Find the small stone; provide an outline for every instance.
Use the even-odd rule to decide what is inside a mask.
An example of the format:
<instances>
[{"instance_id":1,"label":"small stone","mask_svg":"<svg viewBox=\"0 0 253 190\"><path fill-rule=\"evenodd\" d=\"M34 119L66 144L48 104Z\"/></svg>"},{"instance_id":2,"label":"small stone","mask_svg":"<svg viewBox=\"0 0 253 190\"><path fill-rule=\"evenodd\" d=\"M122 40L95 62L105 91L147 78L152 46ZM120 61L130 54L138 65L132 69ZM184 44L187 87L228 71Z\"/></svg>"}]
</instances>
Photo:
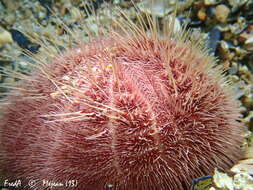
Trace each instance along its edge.
<instances>
[{"instance_id":1,"label":"small stone","mask_svg":"<svg viewBox=\"0 0 253 190\"><path fill-rule=\"evenodd\" d=\"M6 30L4 30L0 32L0 46L2 46L4 44L8 43L12 43L13 42L12 35Z\"/></svg>"},{"instance_id":2,"label":"small stone","mask_svg":"<svg viewBox=\"0 0 253 190\"><path fill-rule=\"evenodd\" d=\"M244 190L253 190L253 184L248 184L244 186L243 189Z\"/></svg>"},{"instance_id":3,"label":"small stone","mask_svg":"<svg viewBox=\"0 0 253 190\"><path fill-rule=\"evenodd\" d=\"M215 0L204 0L204 4L207 6L209 6L217 4L217 1Z\"/></svg>"},{"instance_id":4,"label":"small stone","mask_svg":"<svg viewBox=\"0 0 253 190\"><path fill-rule=\"evenodd\" d=\"M247 82L248 84L252 84L253 82L253 77L251 72L246 65L241 65L243 66L239 66L239 72L240 78Z\"/></svg>"},{"instance_id":5,"label":"small stone","mask_svg":"<svg viewBox=\"0 0 253 190\"><path fill-rule=\"evenodd\" d=\"M246 50L251 51L253 51L253 36L249 38L245 41L245 46L244 46Z\"/></svg>"},{"instance_id":6,"label":"small stone","mask_svg":"<svg viewBox=\"0 0 253 190\"><path fill-rule=\"evenodd\" d=\"M215 16L218 21L222 23L225 23L230 12L230 10L226 5L222 4L220 5L218 5L215 10Z\"/></svg>"},{"instance_id":7,"label":"small stone","mask_svg":"<svg viewBox=\"0 0 253 190\"><path fill-rule=\"evenodd\" d=\"M174 7L170 6L172 7L167 6L164 1L160 0L156 1L150 0L146 0L148 1L144 1L138 4L138 9L139 7L141 11L145 13L151 14L155 14L154 15L159 17L163 17L169 13L172 12Z\"/></svg>"},{"instance_id":8,"label":"small stone","mask_svg":"<svg viewBox=\"0 0 253 190\"><path fill-rule=\"evenodd\" d=\"M250 38L253 37L253 25L249 25L245 30L244 32L239 35L239 39L242 41L245 41Z\"/></svg>"},{"instance_id":9,"label":"small stone","mask_svg":"<svg viewBox=\"0 0 253 190\"><path fill-rule=\"evenodd\" d=\"M232 172L239 173L243 172L252 173L253 171L253 165L252 167L253 159L251 158L249 159L247 159L239 161L239 163L232 167L231 170Z\"/></svg>"},{"instance_id":10,"label":"small stone","mask_svg":"<svg viewBox=\"0 0 253 190\"><path fill-rule=\"evenodd\" d=\"M212 28L208 34L208 46L210 49L210 53L216 54L215 53L218 47L218 45L221 39L221 31L216 27L213 28L213 30Z\"/></svg>"},{"instance_id":11,"label":"small stone","mask_svg":"<svg viewBox=\"0 0 253 190\"><path fill-rule=\"evenodd\" d=\"M245 44L253 44L253 36L249 38L245 41Z\"/></svg>"},{"instance_id":12,"label":"small stone","mask_svg":"<svg viewBox=\"0 0 253 190\"><path fill-rule=\"evenodd\" d=\"M3 0L3 2L7 9L12 10L10 11L14 11L18 9L22 4L20 1L12 0Z\"/></svg>"},{"instance_id":13,"label":"small stone","mask_svg":"<svg viewBox=\"0 0 253 190\"><path fill-rule=\"evenodd\" d=\"M174 0L144 0L146 1L142 1L139 3L137 5L140 10L146 14L146 13L155 15L156 16L161 18L167 15L175 10L177 4L177 12L183 11L191 6L193 2L193 0L178 1ZM178 2L178 5L177 3L175 2Z\"/></svg>"},{"instance_id":14,"label":"small stone","mask_svg":"<svg viewBox=\"0 0 253 190\"><path fill-rule=\"evenodd\" d=\"M227 0L230 5L234 8L239 7L248 1L250 0Z\"/></svg>"},{"instance_id":15,"label":"small stone","mask_svg":"<svg viewBox=\"0 0 253 190\"><path fill-rule=\"evenodd\" d=\"M238 72L238 64L234 62L232 62L229 69L228 70L229 74L232 74L230 75L235 74ZM228 61L227 60L227 62L228 62Z\"/></svg>"},{"instance_id":16,"label":"small stone","mask_svg":"<svg viewBox=\"0 0 253 190\"><path fill-rule=\"evenodd\" d=\"M242 58L247 55L247 51L239 47L237 47L236 49L235 47L235 52L238 57L242 57Z\"/></svg>"},{"instance_id":17,"label":"small stone","mask_svg":"<svg viewBox=\"0 0 253 190\"><path fill-rule=\"evenodd\" d=\"M215 184L218 188L223 188L229 190L234 190L233 185L233 179L226 174L224 173L219 172L217 169L215 169L215 173L213 177L213 180Z\"/></svg>"},{"instance_id":18,"label":"small stone","mask_svg":"<svg viewBox=\"0 0 253 190\"><path fill-rule=\"evenodd\" d=\"M248 173L244 172L243 173L239 173L234 176L234 180L233 182L235 189L242 189L244 190L246 186L252 183L253 181L253 179Z\"/></svg>"},{"instance_id":19,"label":"small stone","mask_svg":"<svg viewBox=\"0 0 253 190\"><path fill-rule=\"evenodd\" d=\"M7 13L6 17L4 18L5 22L9 24L10 25L12 25L16 20L16 19L15 15L10 13L11 14Z\"/></svg>"},{"instance_id":20,"label":"small stone","mask_svg":"<svg viewBox=\"0 0 253 190\"><path fill-rule=\"evenodd\" d=\"M240 80L240 78L236 75L230 75L229 78L233 83L238 83Z\"/></svg>"},{"instance_id":21,"label":"small stone","mask_svg":"<svg viewBox=\"0 0 253 190\"><path fill-rule=\"evenodd\" d=\"M222 40L221 42L220 40L219 52L221 57L225 60L230 60L228 61L232 60L233 56L233 52L230 52L229 47L229 45L226 41Z\"/></svg>"},{"instance_id":22,"label":"small stone","mask_svg":"<svg viewBox=\"0 0 253 190\"><path fill-rule=\"evenodd\" d=\"M229 4L234 7L237 5L238 5L240 0L228 0Z\"/></svg>"},{"instance_id":23,"label":"small stone","mask_svg":"<svg viewBox=\"0 0 253 190\"><path fill-rule=\"evenodd\" d=\"M206 20L207 17L205 8L201 8L198 12L197 15L199 19L203 21Z\"/></svg>"},{"instance_id":24,"label":"small stone","mask_svg":"<svg viewBox=\"0 0 253 190\"><path fill-rule=\"evenodd\" d=\"M242 98L242 102L244 106L250 109L253 109L253 95L251 94L247 95L244 95Z\"/></svg>"}]
</instances>

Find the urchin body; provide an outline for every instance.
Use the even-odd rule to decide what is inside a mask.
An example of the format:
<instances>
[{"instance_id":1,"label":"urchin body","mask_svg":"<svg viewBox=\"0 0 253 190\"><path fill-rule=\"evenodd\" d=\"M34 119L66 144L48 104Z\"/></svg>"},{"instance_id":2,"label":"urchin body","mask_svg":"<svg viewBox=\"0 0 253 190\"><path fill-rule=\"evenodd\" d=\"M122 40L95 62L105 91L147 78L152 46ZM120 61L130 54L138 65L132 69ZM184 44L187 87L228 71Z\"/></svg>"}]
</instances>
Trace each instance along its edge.
<instances>
[{"instance_id":1,"label":"urchin body","mask_svg":"<svg viewBox=\"0 0 253 190\"><path fill-rule=\"evenodd\" d=\"M78 184L76 189L85 190L102 190L106 189L121 190L181 190L189 188L193 178L212 174L214 168L229 169L240 157L240 151L242 128L238 121L239 115L239 108L231 93L230 88L220 70L214 66L212 57L206 55L193 44L184 39L165 38L158 35L155 30L150 36L140 29L136 32L137 25L131 25L130 30L126 35L115 33L92 42L82 43L78 46L51 60L51 62L33 73L30 81L22 83L22 91L16 91L26 97L7 96L9 105L4 107L3 121L0 125L1 133L1 155L0 160L2 164L4 173L9 175L13 178L20 178L27 182L31 179L37 179L36 189L50 189L42 184L43 179L57 183L63 183L67 180L76 180Z\"/></svg>"}]
</instances>

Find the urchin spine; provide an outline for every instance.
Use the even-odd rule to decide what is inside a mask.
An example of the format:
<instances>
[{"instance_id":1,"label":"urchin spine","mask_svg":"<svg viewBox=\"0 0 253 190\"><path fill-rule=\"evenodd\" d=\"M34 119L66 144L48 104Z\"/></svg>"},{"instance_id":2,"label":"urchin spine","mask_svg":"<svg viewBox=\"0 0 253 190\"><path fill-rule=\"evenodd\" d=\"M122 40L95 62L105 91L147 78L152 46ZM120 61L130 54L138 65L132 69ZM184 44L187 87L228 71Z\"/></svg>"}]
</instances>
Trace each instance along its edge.
<instances>
[{"instance_id":1,"label":"urchin spine","mask_svg":"<svg viewBox=\"0 0 253 190\"><path fill-rule=\"evenodd\" d=\"M193 44L188 41L190 34L179 34L175 36L171 31L165 32L171 36L162 36L157 33L155 20L147 15L147 19L151 24L149 36L143 28L127 20L115 22L121 30L114 30L94 41L88 43L80 42L78 46L59 54L52 55L46 43L41 46L48 51L46 57L28 54L40 64L26 83L21 83L23 87L13 86L15 93L26 95L17 99L14 93L6 97L9 105L4 106L4 119L0 125L1 139L0 162L4 164L3 170L18 178L29 179L35 178L41 180L45 178L57 182L75 178L78 182L77 190L105 189L109 184L114 190L175 189L184 189L189 187L193 178L210 174L215 168L228 169L240 158L240 146L242 139L238 134L242 133L241 124L236 121L239 117L239 110L230 88L220 69L214 65L214 58L206 53L199 44ZM139 17L142 26L143 18ZM43 188L40 183L37 188Z\"/></svg>"}]
</instances>

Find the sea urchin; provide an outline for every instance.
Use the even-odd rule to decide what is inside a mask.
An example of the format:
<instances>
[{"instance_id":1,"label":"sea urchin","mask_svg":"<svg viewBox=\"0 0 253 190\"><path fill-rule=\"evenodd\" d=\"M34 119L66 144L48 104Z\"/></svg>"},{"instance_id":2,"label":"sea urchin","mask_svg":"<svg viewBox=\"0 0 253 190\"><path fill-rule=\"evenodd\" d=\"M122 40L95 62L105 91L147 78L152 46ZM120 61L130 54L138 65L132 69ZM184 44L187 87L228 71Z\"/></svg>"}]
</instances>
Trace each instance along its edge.
<instances>
[{"instance_id":1,"label":"sea urchin","mask_svg":"<svg viewBox=\"0 0 253 190\"><path fill-rule=\"evenodd\" d=\"M173 23L162 33L158 31L157 22L150 16L138 16L139 24L134 24L127 18L122 21L114 21L119 27L95 38L90 36L90 42L75 41L78 45L56 55L47 58L43 61L36 55L30 55L37 63L31 76L23 76L24 79L15 86L9 86L14 89L11 94L6 97L0 129L0 159L2 172L7 175L9 179L21 179L25 189L49 189L49 183L61 183L65 185L67 180L74 180L78 183L75 189L82 190L102 190L106 189L121 190L181 190L190 188L192 179L200 176L212 174L215 168L228 169L240 158L242 137L242 125L238 122L239 114L239 108L232 89L222 70L215 65L215 59L211 56L196 42L192 42L190 38L190 32L182 31L175 35L172 31ZM36 185L32 188L27 184L31 180L36 180ZM46 51L47 46L42 44ZM52 51L47 53L52 56Z\"/></svg>"}]
</instances>

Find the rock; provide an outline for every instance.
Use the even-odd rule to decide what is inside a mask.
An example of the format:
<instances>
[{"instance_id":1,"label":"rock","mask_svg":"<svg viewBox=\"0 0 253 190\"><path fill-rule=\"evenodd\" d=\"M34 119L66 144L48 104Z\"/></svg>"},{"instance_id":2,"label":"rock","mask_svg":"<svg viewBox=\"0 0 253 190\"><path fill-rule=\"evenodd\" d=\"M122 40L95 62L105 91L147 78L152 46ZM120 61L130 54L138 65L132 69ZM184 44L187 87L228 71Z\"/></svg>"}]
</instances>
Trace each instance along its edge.
<instances>
[{"instance_id":1,"label":"rock","mask_svg":"<svg viewBox=\"0 0 253 190\"><path fill-rule=\"evenodd\" d=\"M250 188L251 187L252 189L253 185L252 187L253 178L250 175L245 172L246 173L239 173L234 176L234 183L233 181L235 189L246 189L245 187L250 185L251 184Z\"/></svg>"},{"instance_id":2,"label":"rock","mask_svg":"<svg viewBox=\"0 0 253 190\"><path fill-rule=\"evenodd\" d=\"M7 43L12 43L13 41L12 37L10 33L11 32L6 31L8 30L2 30L4 31L0 31L0 46L1 46Z\"/></svg>"},{"instance_id":3,"label":"rock","mask_svg":"<svg viewBox=\"0 0 253 190\"><path fill-rule=\"evenodd\" d=\"M245 107L251 109L253 109L253 94L248 94L250 95L244 95L242 98L242 102Z\"/></svg>"},{"instance_id":4,"label":"rock","mask_svg":"<svg viewBox=\"0 0 253 190\"><path fill-rule=\"evenodd\" d=\"M246 50L251 51L253 51L253 36L252 36L246 40L244 44L246 45L244 46Z\"/></svg>"},{"instance_id":5,"label":"rock","mask_svg":"<svg viewBox=\"0 0 253 190\"><path fill-rule=\"evenodd\" d=\"M218 188L222 188L230 190L231 190L235 189L233 187L233 179L231 177L224 173L218 172L217 168L216 170L215 168L215 173L213 177L213 180L215 184Z\"/></svg>"},{"instance_id":6,"label":"rock","mask_svg":"<svg viewBox=\"0 0 253 190\"><path fill-rule=\"evenodd\" d=\"M207 6L209 6L217 4L217 0L204 0L204 4Z\"/></svg>"},{"instance_id":7,"label":"rock","mask_svg":"<svg viewBox=\"0 0 253 190\"><path fill-rule=\"evenodd\" d=\"M229 74L232 74L230 75L235 74L238 72L238 63L232 62L230 68L228 70Z\"/></svg>"},{"instance_id":8,"label":"rock","mask_svg":"<svg viewBox=\"0 0 253 190\"><path fill-rule=\"evenodd\" d=\"M216 27L214 27L208 34L209 38L208 39L208 46L210 50L211 53L215 54L216 51L219 43L221 39L221 34L220 30Z\"/></svg>"},{"instance_id":9,"label":"rock","mask_svg":"<svg viewBox=\"0 0 253 190\"><path fill-rule=\"evenodd\" d=\"M35 44L33 44L29 39L29 38L19 31L14 29L10 29L11 35L14 41L17 42L17 43L21 48L26 49L34 53L36 53L38 50L40 46L41 45Z\"/></svg>"},{"instance_id":10,"label":"rock","mask_svg":"<svg viewBox=\"0 0 253 190\"><path fill-rule=\"evenodd\" d=\"M12 25L16 20L16 18L14 14L8 13L7 14L5 18L4 17L5 22L9 24L10 25Z\"/></svg>"},{"instance_id":11,"label":"rock","mask_svg":"<svg viewBox=\"0 0 253 190\"><path fill-rule=\"evenodd\" d=\"M199 19L203 21L206 20L207 16L205 8L201 8L198 12L197 15Z\"/></svg>"},{"instance_id":12,"label":"rock","mask_svg":"<svg viewBox=\"0 0 253 190\"><path fill-rule=\"evenodd\" d=\"M253 42L253 36L251 37L245 41L245 44L252 44Z\"/></svg>"},{"instance_id":13,"label":"rock","mask_svg":"<svg viewBox=\"0 0 253 190\"><path fill-rule=\"evenodd\" d=\"M146 0L148 1L144 1L138 4L139 9L143 12L145 13L152 14L159 17L163 17L169 13L173 11L174 7L174 5L170 6L166 5L165 2L160 0L156 1L150 0Z\"/></svg>"},{"instance_id":14,"label":"rock","mask_svg":"<svg viewBox=\"0 0 253 190\"><path fill-rule=\"evenodd\" d=\"M215 17L219 22L224 23L225 23L230 12L230 10L226 5L222 4L221 4L217 6L215 10Z\"/></svg>"},{"instance_id":15,"label":"rock","mask_svg":"<svg viewBox=\"0 0 253 190\"><path fill-rule=\"evenodd\" d=\"M248 2L246 1L250 1L248 0L227 0L230 5L231 5L233 9L236 9L240 7L244 4Z\"/></svg>"},{"instance_id":16,"label":"rock","mask_svg":"<svg viewBox=\"0 0 253 190\"><path fill-rule=\"evenodd\" d=\"M245 172L245 171L251 173L253 172L253 165L252 167L253 159L251 158L249 159L243 160L238 163L237 165L233 166L234 167L230 170L236 173Z\"/></svg>"},{"instance_id":17,"label":"rock","mask_svg":"<svg viewBox=\"0 0 253 190\"><path fill-rule=\"evenodd\" d=\"M137 4L138 8L143 12L145 13L152 14L159 17L163 17L174 11L176 7L176 2L178 2L177 7L177 12L179 12L188 8L192 5L193 1L194 0L186 0L182 1L170 0L164 1L166 0L146 0Z\"/></svg>"},{"instance_id":18,"label":"rock","mask_svg":"<svg viewBox=\"0 0 253 190\"><path fill-rule=\"evenodd\" d=\"M253 37L253 25L249 25L239 36L240 41L245 41L250 38Z\"/></svg>"},{"instance_id":19,"label":"rock","mask_svg":"<svg viewBox=\"0 0 253 190\"><path fill-rule=\"evenodd\" d=\"M12 11L14 11L19 8L22 4L20 1L12 0L3 0L3 4L7 7L6 8Z\"/></svg>"}]
</instances>

